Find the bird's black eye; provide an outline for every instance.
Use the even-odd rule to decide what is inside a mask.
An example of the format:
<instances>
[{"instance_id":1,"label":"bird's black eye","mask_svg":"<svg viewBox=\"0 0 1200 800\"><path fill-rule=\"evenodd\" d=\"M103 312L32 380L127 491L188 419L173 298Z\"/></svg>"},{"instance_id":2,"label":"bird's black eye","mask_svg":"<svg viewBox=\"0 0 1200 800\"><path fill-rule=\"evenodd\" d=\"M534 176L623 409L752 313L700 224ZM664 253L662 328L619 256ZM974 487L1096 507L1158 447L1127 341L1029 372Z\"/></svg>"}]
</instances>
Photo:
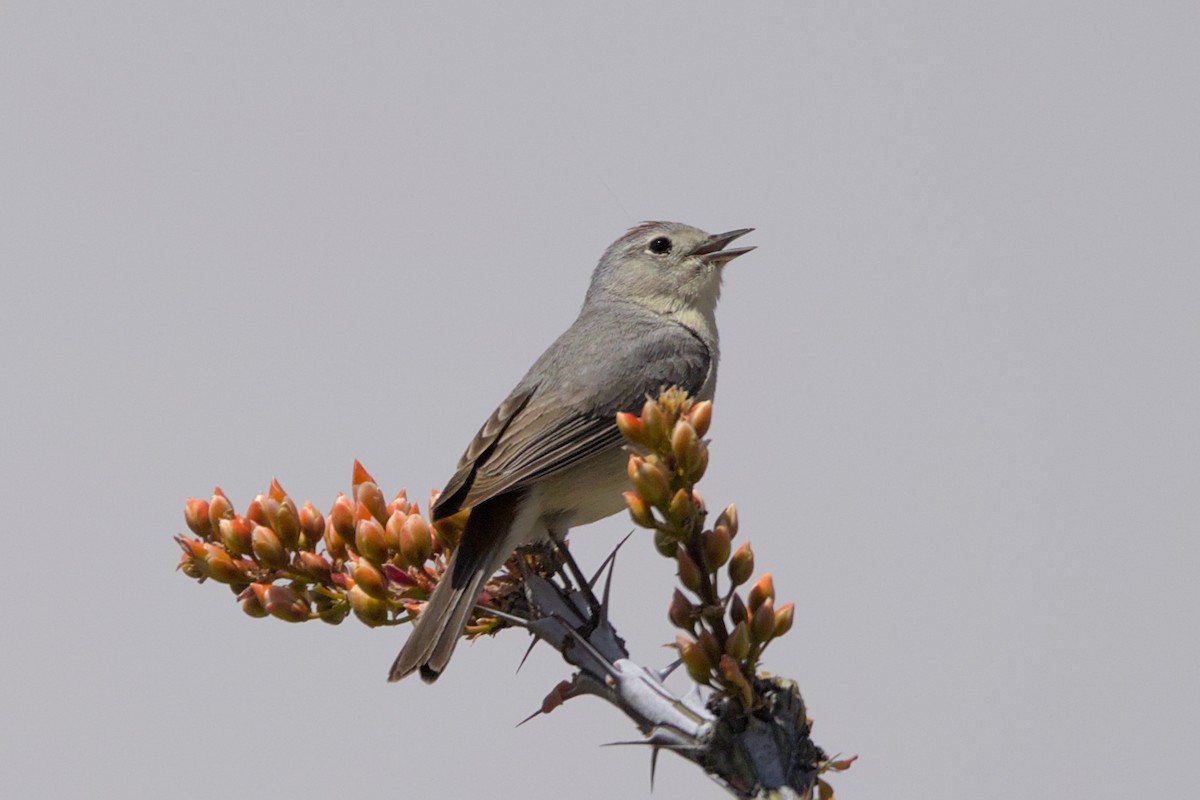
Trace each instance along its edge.
<instances>
[{"instance_id":1,"label":"bird's black eye","mask_svg":"<svg viewBox=\"0 0 1200 800\"><path fill-rule=\"evenodd\" d=\"M670 252L672 248L672 243L670 239L663 236L653 238L649 244L649 249L652 253L659 254L665 254Z\"/></svg>"}]
</instances>

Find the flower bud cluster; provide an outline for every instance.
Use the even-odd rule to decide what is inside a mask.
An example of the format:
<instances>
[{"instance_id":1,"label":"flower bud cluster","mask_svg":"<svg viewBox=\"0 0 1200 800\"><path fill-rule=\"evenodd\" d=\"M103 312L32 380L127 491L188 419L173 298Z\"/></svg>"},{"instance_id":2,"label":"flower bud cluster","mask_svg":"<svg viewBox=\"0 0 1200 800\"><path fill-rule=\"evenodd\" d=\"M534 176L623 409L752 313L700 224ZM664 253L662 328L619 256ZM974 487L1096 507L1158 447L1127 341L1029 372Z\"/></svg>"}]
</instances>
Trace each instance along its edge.
<instances>
[{"instance_id":1,"label":"flower bud cluster","mask_svg":"<svg viewBox=\"0 0 1200 800\"><path fill-rule=\"evenodd\" d=\"M454 517L431 526L402 491L389 502L364 468L355 461L351 497L340 494L327 515L323 515L308 502L299 508L275 480L266 495L259 494L240 516L219 487L210 500L188 499L184 519L194 537L176 536L183 553L178 570L201 583L209 579L229 585L241 601L244 612L253 617L272 616L292 623L318 619L336 625L352 613L370 627L408 621L436 584L461 533L462 521Z\"/></svg>"},{"instance_id":2,"label":"flower bud cluster","mask_svg":"<svg viewBox=\"0 0 1200 800\"><path fill-rule=\"evenodd\" d=\"M711 528L705 528L706 511L702 498L693 488L708 467L708 445L704 437L711 423L712 402L693 403L681 390L668 388L656 401L647 400L640 415L618 413L617 426L632 447L627 471L634 490L624 494L633 522L654 532L654 545L660 554L675 561L681 586L675 590L667 612L671 623L688 635L676 636L676 647L691 678L751 707L757 704L753 687L761 656L768 643L791 630L795 606L790 603L776 609L773 577L767 572L746 590L754 571L754 554L748 541L733 549L738 530L738 513L732 504L722 511ZM723 593L718 587L723 572L729 584Z\"/></svg>"}]
</instances>

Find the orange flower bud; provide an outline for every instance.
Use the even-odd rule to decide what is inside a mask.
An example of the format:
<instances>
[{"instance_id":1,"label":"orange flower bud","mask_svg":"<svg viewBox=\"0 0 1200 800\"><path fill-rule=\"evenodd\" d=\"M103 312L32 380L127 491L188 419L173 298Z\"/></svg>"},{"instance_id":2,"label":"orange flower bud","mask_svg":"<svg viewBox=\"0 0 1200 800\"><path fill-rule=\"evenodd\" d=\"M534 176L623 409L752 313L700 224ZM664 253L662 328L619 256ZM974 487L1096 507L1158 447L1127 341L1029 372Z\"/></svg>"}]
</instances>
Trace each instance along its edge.
<instances>
[{"instance_id":1,"label":"orange flower bud","mask_svg":"<svg viewBox=\"0 0 1200 800\"><path fill-rule=\"evenodd\" d=\"M355 532L355 544L357 552L362 556L376 563L381 563L387 560L388 553L383 526L372 517L358 522Z\"/></svg>"},{"instance_id":2,"label":"orange flower bud","mask_svg":"<svg viewBox=\"0 0 1200 800\"><path fill-rule=\"evenodd\" d=\"M355 460L353 468L352 479L352 486L356 489L360 484L368 482L375 483L373 477L369 474L358 460Z\"/></svg>"},{"instance_id":3,"label":"orange flower bud","mask_svg":"<svg viewBox=\"0 0 1200 800\"><path fill-rule=\"evenodd\" d=\"M267 617L269 613L263 603L263 598L266 592L245 591L242 596L243 601L242 608L247 615L256 618ZM251 587L252 590L255 586L263 586L260 584L256 584Z\"/></svg>"},{"instance_id":4,"label":"orange flower bud","mask_svg":"<svg viewBox=\"0 0 1200 800\"><path fill-rule=\"evenodd\" d=\"M677 636L676 645L683 663L693 681L702 685L709 685L711 678L711 673L713 662L709 660L704 648L697 643L681 636Z\"/></svg>"},{"instance_id":5,"label":"orange flower bud","mask_svg":"<svg viewBox=\"0 0 1200 800\"><path fill-rule=\"evenodd\" d=\"M616 423L620 431L625 438L632 443L643 445L644 428L641 421L636 415L619 411L616 417Z\"/></svg>"},{"instance_id":6,"label":"orange flower bud","mask_svg":"<svg viewBox=\"0 0 1200 800\"><path fill-rule=\"evenodd\" d=\"M702 574L699 567L682 545L678 545L676 555L678 567L678 574L682 585L689 590L698 594L702 585Z\"/></svg>"},{"instance_id":7,"label":"orange flower bud","mask_svg":"<svg viewBox=\"0 0 1200 800\"><path fill-rule=\"evenodd\" d=\"M332 559L343 560L347 558L348 553L346 541L342 537L337 531L331 518L326 520L326 525L324 535L324 541L326 549Z\"/></svg>"},{"instance_id":8,"label":"orange flower bud","mask_svg":"<svg viewBox=\"0 0 1200 800\"><path fill-rule=\"evenodd\" d=\"M386 524L388 516L386 510L386 502L382 492L374 482L365 482L355 486L355 499L358 504L366 507L369 512L381 525Z\"/></svg>"},{"instance_id":9,"label":"orange flower bud","mask_svg":"<svg viewBox=\"0 0 1200 800\"><path fill-rule=\"evenodd\" d=\"M653 528L657 527L656 521L649 507L643 499L635 492L625 492L624 497L632 519L638 525L645 528Z\"/></svg>"},{"instance_id":10,"label":"orange flower bud","mask_svg":"<svg viewBox=\"0 0 1200 800\"><path fill-rule=\"evenodd\" d=\"M267 495L272 499L281 504L287 499L287 495L278 481L277 478L273 478Z\"/></svg>"},{"instance_id":11,"label":"orange flower bud","mask_svg":"<svg viewBox=\"0 0 1200 800\"><path fill-rule=\"evenodd\" d=\"M241 570L227 552L222 548L212 544L206 544L202 570L212 579L222 583L231 584L240 584L248 582L244 576Z\"/></svg>"},{"instance_id":12,"label":"orange flower bud","mask_svg":"<svg viewBox=\"0 0 1200 800\"><path fill-rule=\"evenodd\" d=\"M688 491L680 488L672 497L667 509L667 515L676 525L680 525L692 518L696 511L696 508Z\"/></svg>"},{"instance_id":13,"label":"orange flower bud","mask_svg":"<svg viewBox=\"0 0 1200 800\"><path fill-rule=\"evenodd\" d=\"M693 427L685 420L681 419L674 426L671 437L671 446L677 469L681 475L689 475L698 458L698 453L700 448L699 439Z\"/></svg>"},{"instance_id":14,"label":"orange flower bud","mask_svg":"<svg viewBox=\"0 0 1200 800\"><path fill-rule=\"evenodd\" d=\"M721 512L716 521L714 527L723 527L727 528L731 539L736 537L738 530L738 516L735 504L730 504Z\"/></svg>"},{"instance_id":15,"label":"orange flower bud","mask_svg":"<svg viewBox=\"0 0 1200 800\"><path fill-rule=\"evenodd\" d=\"M705 562L704 566L707 571L714 572L724 566L728 561L730 556L731 544L727 528L717 528L711 531L706 531L702 534L701 547Z\"/></svg>"},{"instance_id":16,"label":"orange flower bud","mask_svg":"<svg viewBox=\"0 0 1200 800\"><path fill-rule=\"evenodd\" d=\"M314 550L318 542L322 540L324 534L325 524L324 518L310 502L306 502L299 512L299 521L301 529L302 541L300 545L303 550Z\"/></svg>"},{"instance_id":17,"label":"orange flower bud","mask_svg":"<svg viewBox=\"0 0 1200 800\"><path fill-rule=\"evenodd\" d=\"M351 608L359 619L368 626L373 627L386 623L388 617L388 602L369 596L360 586L356 585L348 591L347 596Z\"/></svg>"},{"instance_id":18,"label":"orange flower bud","mask_svg":"<svg viewBox=\"0 0 1200 800\"><path fill-rule=\"evenodd\" d=\"M286 549L295 550L299 543L301 528L298 511L290 498L285 497L282 501L278 502L272 517L272 527Z\"/></svg>"},{"instance_id":19,"label":"orange flower bud","mask_svg":"<svg viewBox=\"0 0 1200 800\"><path fill-rule=\"evenodd\" d=\"M631 458L632 474L632 482L635 489L650 506L661 507L667 504L671 496L669 481L667 474L656 460L639 459L635 467Z\"/></svg>"},{"instance_id":20,"label":"orange flower bud","mask_svg":"<svg viewBox=\"0 0 1200 800\"><path fill-rule=\"evenodd\" d=\"M190 530L202 539L211 540L213 533L212 521L209 516L209 505L207 501L194 498L188 498L185 508L185 521Z\"/></svg>"},{"instance_id":21,"label":"orange flower bud","mask_svg":"<svg viewBox=\"0 0 1200 800\"><path fill-rule=\"evenodd\" d=\"M181 558L180 563L177 565L177 569L190 578L202 582L208 577L200 563L185 553Z\"/></svg>"},{"instance_id":22,"label":"orange flower bud","mask_svg":"<svg viewBox=\"0 0 1200 800\"><path fill-rule=\"evenodd\" d=\"M262 525L254 525L252 535L252 548L255 559L263 566L274 569L282 568L288 564L289 558L286 550L273 530Z\"/></svg>"},{"instance_id":23,"label":"orange flower bud","mask_svg":"<svg viewBox=\"0 0 1200 800\"><path fill-rule=\"evenodd\" d=\"M393 509L387 520L384 528L385 540L388 551L393 553L400 552L400 531L408 515L403 510L397 509Z\"/></svg>"},{"instance_id":24,"label":"orange flower bud","mask_svg":"<svg viewBox=\"0 0 1200 800\"><path fill-rule=\"evenodd\" d=\"M728 570L730 580L733 586L739 586L748 581L754 569L754 556L748 541L730 558Z\"/></svg>"},{"instance_id":25,"label":"orange flower bud","mask_svg":"<svg viewBox=\"0 0 1200 800\"><path fill-rule=\"evenodd\" d=\"M725 650L727 654L739 662L745 659L749 652L750 644L750 633L747 625L744 621L736 624L726 640Z\"/></svg>"},{"instance_id":26,"label":"orange flower bud","mask_svg":"<svg viewBox=\"0 0 1200 800\"><path fill-rule=\"evenodd\" d=\"M718 663L717 671L721 678L723 684L730 690L734 697L738 698L746 708L753 707L753 691L742 670L738 663L729 656L725 655L721 657Z\"/></svg>"},{"instance_id":27,"label":"orange flower bud","mask_svg":"<svg viewBox=\"0 0 1200 800\"><path fill-rule=\"evenodd\" d=\"M667 433L667 422L662 410L654 400L647 400L643 407L641 418L643 429L643 444L650 449L654 450L666 441Z\"/></svg>"},{"instance_id":28,"label":"orange flower bud","mask_svg":"<svg viewBox=\"0 0 1200 800\"><path fill-rule=\"evenodd\" d=\"M331 565L326 558L311 551L300 551L299 556L299 565L303 572L319 584L326 584L330 583Z\"/></svg>"},{"instance_id":29,"label":"orange flower bud","mask_svg":"<svg viewBox=\"0 0 1200 800\"><path fill-rule=\"evenodd\" d=\"M699 437L704 437L710 427L712 414L712 401L703 401L698 403L689 411L685 417L692 426Z\"/></svg>"},{"instance_id":30,"label":"orange flower bud","mask_svg":"<svg viewBox=\"0 0 1200 800\"><path fill-rule=\"evenodd\" d=\"M253 524L244 518L236 517L221 519L219 525L219 540L230 552L242 555L249 555L252 551L252 542L251 537Z\"/></svg>"},{"instance_id":31,"label":"orange flower bud","mask_svg":"<svg viewBox=\"0 0 1200 800\"><path fill-rule=\"evenodd\" d=\"M269 525L263 509L263 503L265 498L260 493L248 506L244 517L251 522L262 525Z\"/></svg>"},{"instance_id":32,"label":"orange flower bud","mask_svg":"<svg viewBox=\"0 0 1200 800\"><path fill-rule=\"evenodd\" d=\"M775 625L775 613L772 600L768 599L759 606L754 613L751 628L752 639L761 645L765 645L774 637Z\"/></svg>"},{"instance_id":33,"label":"orange flower bud","mask_svg":"<svg viewBox=\"0 0 1200 800\"><path fill-rule=\"evenodd\" d=\"M749 609L754 612L767 600L773 601L775 597L775 591L772 577L770 573L766 573L758 580L749 593L747 601Z\"/></svg>"},{"instance_id":34,"label":"orange flower bud","mask_svg":"<svg viewBox=\"0 0 1200 800\"><path fill-rule=\"evenodd\" d=\"M780 637L789 632L793 625L795 608L793 603L788 603L775 612L775 624L773 636L776 638Z\"/></svg>"},{"instance_id":35,"label":"orange flower bud","mask_svg":"<svg viewBox=\"0 0 1200 800\"><path fill-rule=\"evenodd\" d=\"M290 622L302 622L308 620L311 616L311 611L308 601L289 586L273 585L266 590L265 597L265 607L268 613L277 618Z\"/></svg>"},{"instance_id":36,"label":"orange flower bud","mask_svg":"<svg viewBox=\"0 0 1200 800\"><path fill-rule=\"evenodd\" d=\"M433 556L433 543L430 529L426 521L419 514L412 514L405 521L399 533L400 550L406 562L418 568Z\"/></svg>"},{"instance_id":37,"label":"orange flower bud","mask_svg":"<svg viewBox=\"0 0 1200 800\"><path fill-rule=\"evenodd\" d=\"M337 533L343 541L348 543L354 541L355 534L354 507L346 496L340 492L330 512L329 518Z\"/></svg>"},{"instance_id":38,"label":"orange flower bud","mask_svg":"<svg viewBox=\"0 0 1200 800\"><path fill-rule=\"evenodd\" d=\"M387 581L381 569L365 559L359 559L351 569L351 576L354 580L356 585L372 597L379 599L387 599Z\"/></svg>"},{"instance_id":39,"label":"orange flower bud","mask_svg":"<svg viewBox=\"0 0 1200 800\"><path fill-rule=\"evenodd\" d=\"M234 514L233 507L231 503L219 487L215 487L213 496L209 502L209 515L211 530L214 531L218 528L220 519L225 518L232 518Z\"/></svg>"}]
</instances>

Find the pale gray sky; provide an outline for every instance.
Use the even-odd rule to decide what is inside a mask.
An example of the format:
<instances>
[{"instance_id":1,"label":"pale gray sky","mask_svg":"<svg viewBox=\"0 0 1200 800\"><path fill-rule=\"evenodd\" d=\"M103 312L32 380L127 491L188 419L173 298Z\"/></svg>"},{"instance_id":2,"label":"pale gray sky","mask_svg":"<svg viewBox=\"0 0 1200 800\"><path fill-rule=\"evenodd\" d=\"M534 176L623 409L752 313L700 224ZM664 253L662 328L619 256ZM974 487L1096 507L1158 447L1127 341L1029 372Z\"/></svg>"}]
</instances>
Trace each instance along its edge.
<instances>
[{"instance_id":1,"label":"pale gray sky","mask_svg":"<svg viewBox=\"0 0 1200 800\"><path fill-rule=\"evenodd\" d=\"M1183 796L1200 732L1200 320L1200 8L1193 2L823 3L384 4L5 2L0 9L0 260L3 266L1 487L9 521L0 686L0 773L11 796L191 798L369 794L595 798L648 796L648 753L598 745L634 736L631 724L587 698L514 730L567 669L546 649L513 675L527 640L518 632L462 649L437 687L384 681L403 632L248 620L223 587L197 586L174 572L184 499L221 485L241 508L276 475L293 495L327 508L359 457L388 492L440 488L479 423L576 312L594 262L610 240L641 219L677 219L712 231L754 225L756 252L730 266L719 316L724 353L705 496L714 507L736 500L760 563L799 610L795 634L771 648L765 666L800 681L824 748L862 757L836 784L841 796L941 798ZM618 563L616 618L642 661L665 664L670 570L642 536ZM664 756L656 798L721 796L695 768ZM617 517L576 534L584 558L599 559L631 526Z\"/></svg>"}]
</instances>

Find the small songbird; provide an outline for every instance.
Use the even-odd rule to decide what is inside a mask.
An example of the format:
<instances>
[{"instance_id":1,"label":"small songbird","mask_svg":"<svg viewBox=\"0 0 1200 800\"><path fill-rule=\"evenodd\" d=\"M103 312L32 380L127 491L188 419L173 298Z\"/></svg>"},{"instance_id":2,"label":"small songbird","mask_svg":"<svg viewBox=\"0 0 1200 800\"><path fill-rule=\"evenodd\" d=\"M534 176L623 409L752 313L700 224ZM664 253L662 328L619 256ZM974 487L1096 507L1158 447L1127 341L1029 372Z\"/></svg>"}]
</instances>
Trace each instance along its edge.
<instances>
[{"instance_id":1,"label":"small songbird","mask_svg":"<svg viewBox=\"0 0 1200 800\"><path fill-rule=\"evenodd\" d=\"M623 491L627 489L626 456L614 417L618 411L634 412L663 388L676 385L698 400L711 399L715 388L719 350L715 313L725 264L755 248L723 249L752 228L713 235L677 222L647 222L628 231L605 251L594 272L578 318L535 363L477 433L430 512L434 521L471 509L459 544L390 671L392 682L419 670L425 682L433 682L444 671L485 583L518 547L564 537L569 529L612 515L624 507Z\"/></svg>"}]
</instances>

